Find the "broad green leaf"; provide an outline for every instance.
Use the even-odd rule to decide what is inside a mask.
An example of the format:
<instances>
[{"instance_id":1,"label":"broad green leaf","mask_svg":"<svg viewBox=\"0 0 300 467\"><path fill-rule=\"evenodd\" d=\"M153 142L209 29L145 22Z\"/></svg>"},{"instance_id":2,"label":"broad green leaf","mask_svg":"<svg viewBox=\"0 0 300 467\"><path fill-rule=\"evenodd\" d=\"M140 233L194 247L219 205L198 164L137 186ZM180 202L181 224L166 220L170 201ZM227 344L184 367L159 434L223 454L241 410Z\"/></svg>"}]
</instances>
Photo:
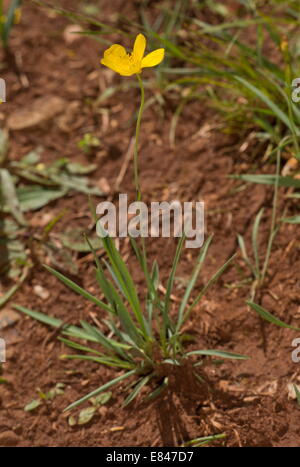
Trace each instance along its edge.
<instances>
[{"instance_id":1,"label":"broad green leaf","mask_svg":"<svg viewBox=\"0 0 300 467\"><path fill-rule=\"evenodd\" d=\"M106 392L99 395L94 398L91 399L91 401L96 407L107 404L111 398L113 394L109 391L110 392Z\"/></svg>"},{"instance_id":2,"label":"broad green leaf","mask_svg":"<svg viewBox=\"0 0 300 467\"><path fill-rule=\"evenodd\" d=\"M73 230L68 230L64 233L59 234L59 238L61 239L63 245L68 248L74 251L81 252L86 252L90 251L90 247L86 241L82 234L82 229L71 229ZM94 238L89 240L93 247L99 249L99 238Z\"/></svg>"},{"instance_id":3,"label":"broad green leaf","mask_svg":"<svg viewBox=\"0 0 300 467\"><path fill-rule=\"evenodd\" d=\"M85 166L79 163L71 162L66 164L66 167L69 173L70 172L72 174L80 174L78 175L84 174L88 174L94 171L97 167L97 165L96 164L92 164L87 166Z\"/></svg>"},{"instance_id":4,"label":"broad green leaf","mask_svg":"<svg viewBox=\"0 0 300 467\"><path fill-rule=\"evenodd\" d=\"M32 166L30 165L35 165L39 163L41 159L41 153L43 149L44 148L39 147L34 150L31 151L21 158L20 163L25 166L27 165Z\"/></svg>"},{"instance_id":5,"label":"broad green leaf","mask_svg":"<svg viewBox=\"0 0 300 467\"><path fill-rule=\"evenodd\" d=\"M52 201L60 198L66 195L67 190L63 189L52 189L43 187L36 185L19 186L16 191L18 197L21 210L24 212L40 209L42 207L47 205Z\"/></svg>"},{"instance_id":6,"label":"broad green leaf","mask_svg":"<svg viewBox=\"0 0 300 467\"><path fill-rule=\"evenodd\" d=\"M19 224L23 226L27 224L22 212L20 206L14 182L12 177L7 169L0 169L0 178L1 184L0 184L2 195L4 199L5 204L7 205L9 210Z\"/></svg>"},{"instance_id":7,"label":"broad green leaf","mask_svg":"<svg viewBox=\"0 0 300 467\"><path fill-rule=\"evenodd\" d=\"M24 411L29 412L34 410L42 404L42 400L40 399L35 399L29 403L24 407Z\"/></svg>"},{"instance_id":8,"label":"broad green leaf","mask_svg":"<svg viewBox=\"0 0 300 467\"><path fill-rule=\"evenodd\" d=\"M79 425L83 425L86 424L91 421L95 414L97 409L94 407L89 407L80 411L77 424Z\"/></svg>"}]
</instances>

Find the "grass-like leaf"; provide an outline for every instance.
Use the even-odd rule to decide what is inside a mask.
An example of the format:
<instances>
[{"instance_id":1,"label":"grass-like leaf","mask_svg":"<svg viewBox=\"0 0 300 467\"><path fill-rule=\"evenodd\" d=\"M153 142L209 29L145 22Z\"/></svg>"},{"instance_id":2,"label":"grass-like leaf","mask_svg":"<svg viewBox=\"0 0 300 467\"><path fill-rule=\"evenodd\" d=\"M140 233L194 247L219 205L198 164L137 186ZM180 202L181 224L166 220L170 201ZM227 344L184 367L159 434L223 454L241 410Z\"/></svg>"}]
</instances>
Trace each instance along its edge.
<instances>
[{"instance_id":1,"label":"grass-like leaf","mask_svg":"<svg viewBox=\"0 0 300 467\"><path fill-rule=\"evenodd\" d=\"M65 407L64 412L70 410L74 408L93 397L97 396L97 395L122 381L127 378L135 374L135 370L132 370L112 380L93 391L76 401L71 404L66 408Z\"/></svg>"},{"instance_id":2,"label":"grass-like leaf","mask_svg":"<svg viewBox=\"0 0 300 467\"><path fill-rule=\"evenodd\" d=\"M300 331L300 328L295 327L287 324L277 318L264 308L261 306L250 301L245 302L255 311L265 320L280 327L292 329L293 330Z\"/></svg>"},{"instance_id":3,"label":"grass-like leaf","mask_svg":"<svg viewBox=\"0 0 300 467\"><path fill-rule=\"evenodd\" d=\"M204 262L211 242L214 235L210 235L210 236L206 241L202 248L192 275L191 279L190 279L183 298L179 309L178 316L178 320L176 328L177 332L180 328L183 321L184 312L188 303L191 293L192 292L201 269Z\"/></svg>"},{"instance_id":4,"label":"grass-like leaf","mask_svg":"<svg viewBox=\"0 0 300 467\"><path fill-rule=\"evenodd\" d=\"M258 213L255 219L252 232L252 246L254 254L255 262L255 268L256 272L255 276L258 278L260 275L260 266L259 251L258 238L258 234L262 217L264 212L264 211L263 207Z\"/></svg>"},{"instance_id":5,"label":"grass-like leaf","mask_svg":"<svg viewBox=\"0 0 300 467\"><path fill-rule=\"evenodd\" d=\"M46 269L63 283L68 287L72 289L75 292L79 294L91 302L95 304L101 308L111 313L113 313L113 311L110 307L100 300L95 297L77 284L59 272L52 268L46 265L44 265L45 269Z\"/></svg>"},{"instance_id":6,"label":"grass-like leaf","mask_svg":"<svg viewBox=\"0 0 300 467\"><path fill-rule=\"evenodd\" d=\"M124 407L130 404L137 396L144 386L148 383L152 376L153 375L148 375L138 381L134 389L133 390L125 400L123 404L123 408Z\"/></svg>"},{"instance_id":7,"label":"grass-like leaf","mask_svg":"<svg viewBox=\"0 0 300 467\"><path fill-rule=\"evenodd\" d=\"M182 322L184 322L187 320L195 306L196 306L207 291L218 279L232 262L236 256L236 254L234 254L218 271L214 274L205 286L198 295L194 301L190 306L185 314Z\"/></svg>"},{"instance_id":8,"label":"grass-like leaf","mask_svg":"<svg viewBox=\"0 0 300 467\"><path fill-rule=\"evenodd\" d=\"M189 356L196 355L209 356L220 357L230 359L248 360L250 357L243 355L226 351L220 350L215 350L209 349L207 350L197 350L189 352L185 355Z\"/></svg>"}]
</instances>

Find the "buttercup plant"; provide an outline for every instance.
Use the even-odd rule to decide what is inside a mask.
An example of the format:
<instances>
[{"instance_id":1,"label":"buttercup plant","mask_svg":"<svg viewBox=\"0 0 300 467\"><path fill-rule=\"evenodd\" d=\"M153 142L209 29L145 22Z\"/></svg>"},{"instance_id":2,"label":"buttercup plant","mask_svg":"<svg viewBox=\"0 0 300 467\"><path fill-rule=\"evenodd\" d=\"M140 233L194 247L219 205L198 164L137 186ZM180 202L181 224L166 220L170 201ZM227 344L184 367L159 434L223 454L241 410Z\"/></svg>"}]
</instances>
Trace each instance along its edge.
<instances>
[{"instance_id":1,"label":"buttercup plant","mask_svg":"<svg viewBox=\"0 0 300 467\"><path fill-rule=\"evenodd\" d=\"M59 339L70 347L83 353L68 355L64 358L87 360L126 371L68 406L65 410L71 409L131 376L136 378L129 386L131 391L124 401L125 406L134 400L145 385L150 385L152 389L146 398L153 399L168 387L169 376L177 366L182 368L181 378L184 378L184 369L188 367L189 375L204 383L196 368L201 362L194 361L194 357L212 356L219 358L245 359L249 357L222 350L203 349L187 351L184 344L188 337L183 331L183 327L193 311L207 291L216 281L232 261L233 256L215 273L192 301L191 295L207 254L213 236L207 239L199 254L193 271L177 311L172 312L171 300L176 272L185 240L183 235L179 240L164 294L160 293L159 265L154 261L150 270L148 264L144 239L141 239L141 246L131 237L131 244L144 274L147 286L146 300L142 300L139 296L133 279L113 240L104 234L100 241L108 260L99 258L88 238L86 239L94 256L96 268L96 278L105 300L100 300L57 271L47 266L47 270L57 277L60 281L107 313L107 319L102 319L103 329L81 320L81 327L64 324L58 319L16 305L17 309L38 320L59 329L64 336ZM144 88L140 74L143 68L157 66L163 59L165 50L159 49L144 57L146 38L140 34L136 38L132 54L127 54L125 49L119 45L113 45L105 53L101 62L123 76L136 75L140 83L141 95L141 103L136 124L136 135L134 157L134 177L137 200L141 198L138 168L138 142L144 103ZM96 349L69 339L79 339L101 345L101 349ZM98 222L95 214L94 222Z\"/></svg>"},{"instance_id":2,"label":"buttercup plant","mask_svg":"<svg viewBox=\"0 0 300 467\"><path fill-rule=\"evenodd\" d=\"M163 48L158 49L144 56L146 45L146 39L142 34L138 34L135 40L133 51L131 54L127 53L125 48L121 45L115 44L105 51L101 63L116 72L123 76L129 76L136 75L140 86L141 94L141 101L137 119L134 152L134 179L137 197L138 202L141 198L141 193L138 170L138 146L141 120L144 108L145 98L145 94L143 82L140 76L143 68L156 66L162 62L165 52Z\"/></svg>"}]
</instances>

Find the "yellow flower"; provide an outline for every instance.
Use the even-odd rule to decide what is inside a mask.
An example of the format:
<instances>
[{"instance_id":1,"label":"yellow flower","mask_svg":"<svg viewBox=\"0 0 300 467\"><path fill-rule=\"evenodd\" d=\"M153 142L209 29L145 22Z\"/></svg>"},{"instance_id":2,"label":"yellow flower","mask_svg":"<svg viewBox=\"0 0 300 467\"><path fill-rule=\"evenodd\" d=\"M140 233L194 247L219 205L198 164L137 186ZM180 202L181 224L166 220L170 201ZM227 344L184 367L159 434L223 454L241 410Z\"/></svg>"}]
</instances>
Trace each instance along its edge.
<instances>
[{"instance_id":1,"label":"yellow flower","mask_svg":"<svg viewBox=\"0 0 300 467\"><path fill-rule=\"evenodd\" d=\"M164 49L162 48L155 50L144 57L144 54L146 46L146 39L142 34L138 34L135 41L133 51L132 53L128 54L123 46L115 44L105 51L101 63L116 72L123 76L130 76L134 74L141 73L142 69L146 67L152 67L158 65L164 59Z\"/></svg>"}]
</instances>

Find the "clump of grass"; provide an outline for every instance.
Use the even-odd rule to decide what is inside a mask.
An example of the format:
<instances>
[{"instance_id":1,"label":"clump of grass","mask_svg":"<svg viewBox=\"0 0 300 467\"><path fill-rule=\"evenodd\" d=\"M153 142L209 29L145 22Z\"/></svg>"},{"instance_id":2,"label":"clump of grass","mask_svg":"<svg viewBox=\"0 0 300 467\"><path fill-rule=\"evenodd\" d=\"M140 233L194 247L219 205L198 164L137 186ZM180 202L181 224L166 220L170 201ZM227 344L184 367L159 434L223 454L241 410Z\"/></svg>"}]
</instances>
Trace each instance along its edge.
<instances>
[{"instance_id":1,"label":"clump of grass","mask_svg":"<svg viewBox=\"0 0 300 467\"><path fill-rule=\"evenodd\" d=\"M130 240L146 279L147 291L144 310L132 277L113 241L109 236L101 240L107 259L100 261L90 243L96 266L96 278L106 301L100 300L57 271L47 266L46 269L72 290L81 295L107 313L107 317L102 319L106 331L81 320L81 327L65 324L59 319L15 305L16 309L43 323L59 329L64 337L58 338L70 347L83 352L82 354L68 355L64 358L88 360L114 368L125 369L125 373L103 385L70 405L68 410L108 389L114 385L134 375L136 379L133 388L124 401L124 405L129 404L150 381L154 381L156 386L153 392L148 395L148 400L157 396L168 386L168 375L172 367L184 366L187 361L192 359L195 378L200 361L194 361L194 357L211 356L221 358L246 359L246 356L222 350L211 349L187 350L184 343L187 339L183 329L193 310L207 291L212 286L233 260L233 257L219 269L191 302L191 294L207 253L212 237L208 238L200 253L194 269L175 317L171 317L171 298L176 270L184 243L184 236L179 241L166 288L166 294L161 296L158 289L160 282L158 265L155 261L149 273L142 252L134 239ZM98 344L101 348L94 348L69 339L74 338Z\"/></svg>"}]
</instances>

